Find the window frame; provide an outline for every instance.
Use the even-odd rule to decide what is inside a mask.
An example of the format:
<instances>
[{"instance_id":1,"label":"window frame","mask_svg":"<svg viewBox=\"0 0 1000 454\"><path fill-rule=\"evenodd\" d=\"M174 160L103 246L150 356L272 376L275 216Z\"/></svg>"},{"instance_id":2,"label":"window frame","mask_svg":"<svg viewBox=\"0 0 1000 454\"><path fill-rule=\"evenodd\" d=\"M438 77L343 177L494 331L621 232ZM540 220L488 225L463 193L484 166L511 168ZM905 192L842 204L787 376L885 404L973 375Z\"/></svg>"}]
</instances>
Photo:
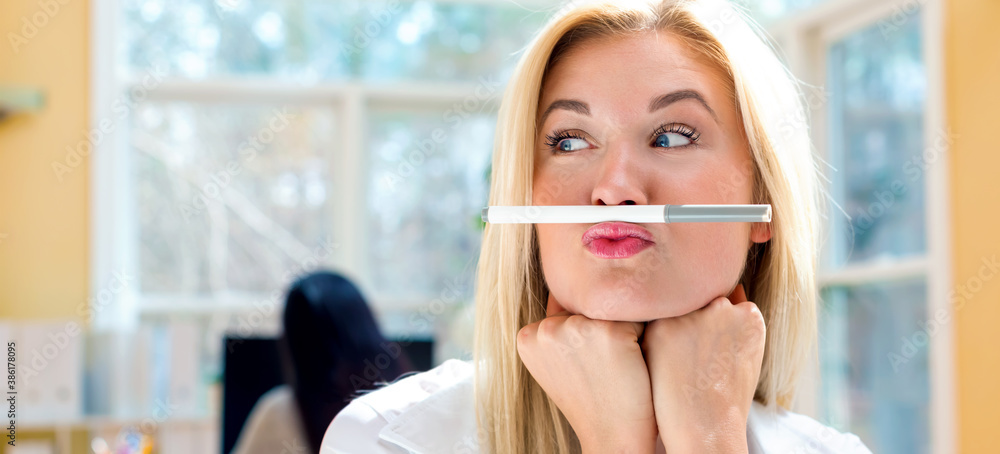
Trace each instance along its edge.
<instances>
[{"instance_id":1,"label":"window frame","mask_svg":"<svg viewBox=\"0 0 1000 454\"><path fill-rule=\"evenodd\" d=\"M91 92L92 96L91 123L96 129L102 119L116 118L110 108L115 101L132 99L127 95L134 89L143 92L146 100L210 103L240 102L249 99L295 106L309 105L329 107L335 111L341 151L330 168L332 193L359 195L340 199L328 215L333 229L331 236L338 245L332 257L320 265L333 268L353 279L371 300L374 308L384 315L405 315L426 307L434 297L429 295L405 299L380 295L371 283L370 266L365 250L368 244L365 207L367 196L365 137L369 110L388 107L421 110L443 110L476 96L481 82L436 82L408 81L391 83L350 80L303 84L285 79L265 77L216 77L200 79L167 78L156 82L152 89L142 90L148 79L145 74L120 75L120 54L115 47L121 28L116 26L122 20L119 0L94 5L92 11L95 28L108 31L94 36ZM91 219L91 289L100 289L116 270L137 270L137 258L138 228L131 205L134 201L123 188L129 188L128 118L118 119L110 139L96 143L91 167L93 215ZM242 313L252 310L252 302L269 297L265 292L226 296L142 294L133 286L114 296L113 300L94 315L95 329L133 328L143 315ZM483 105L482 113L497 114L499 89ZM420 332L397 332L398 335L428 335Z\"/></svg>"},{"instance_id":2,"label":"window frame","mask_svg":"<svg viewBox=\"0 0 1000 454\"><path fill-rule=\"evenodd\" d=\"M826 56L831 45L842 38L891 18L897 12L915 6L921 9L922 56L927 74L928 91L923 119L924 148L939 143L940 135L947 132L944 97L943 72L943 6L941 0L918 0L871 2L864 0L828 0L763 27L781 44L790 70L804 82L821 89L827 86ZM953 283L951 260L949 214L948 148L937 149L939 159L925 169L924 190L927 253L890 259L849 264L835 269L820 267L817 278L817 288L900 281L912 278L924 278L927 286L927 313L929 318L942 310L951 313L948 295ZM928 346L930 391L930 451L937 453L957 453L957 437L954 344L954 321L943 324ZM821 107L810 112L811 139L819 156L829 163L829 126L825 101ZM820 392L818 362L808 370L803 395L796 404L796 410L809 415L817 415ZM823 239L829 237L829 222L821 223ZM819 254L824 257L830 244L827 240ZM831 180L820 181L826 190L831 190ZM832 209L831 216L840 214Z\"/></svg>"},{"instance_id":3,"label":"window frame","mask_svg":"<svg viewBox=\"0 0 1000 454\"><path fill-rule=\"evenodd\" d=\"M165 101L190 101L200 103L218 103L237 102L253 99L257 102L271 102L293 106L324 106L334 110L340 138L337 142L341 150L329 170L333 179L332 192L336 194L356 194L360 196L340 199L328 215L333 229L331 235L338 247L332 257L321 265L336 269L356 281L378 310L385 312L408 313L424 307L433 299L433 294L406 299L382 296L371 282L369 254L364 251L368 246L366 205L368 188L365 135L370 110L417 111L444 110L475 96L480 84L468 82L457 83L413 82L382 84L355 82L328 82L305 85L274 78L214 78L209 80L168 79L149 92L148 100ZM216 302L220 297L211 295L179 296L152 294L136 294L135 302L138 313L213 312L215 308L241 312L253 302L268 297L268 293L250 293L237 299L223 297L223 305ZM496 103L486 102L483 112L496 114ZM128 87L141 86L141 80L129 78L124 85ZM137 262L136 257L124 257L124 261ZM341 241L337 239L350 237L351 241ZM126 249L118 254L129 254ZM129 178L126 173L119 178Z\"/></svg>"},{"instance_id":4,"label":"window frame","mask_svg":"<svg viewBox=\"0 0 1000 454\"><path fill-rule=\"evenodd\" d=\"M136 373L129 360L141 354L133 340L146 321L156 323L198 319L212 327L220 320L228 320L225 331L237 336L274 334L280 320L280 311L263 311L253 304L270 299L268 294L250 293L194 296L141 294L136 283L138 264L138 225L130 183L129 115L117 116L116 103L131 103L130 91L137 88L148 99L220 102L248 100L283 103L291 105L326 105L335 111L340 159L331 160L332 194L351 194L330 209L334 254L320 266L328 266L350 277L364 292L381 322L383 334L391 338L425 338L432 335L433 325L412 323L414 315L433 313L436 294L404 299L384 296L374 291L369 274L371 266L364 251L368 244L366 221L367 186L365 138L369 110L391 105L424 110L444 110L471 98L479 99L484 79L463 82L443 81L366 82L355 79L308 84L270 77L217 77L201 79L169 78L157 79L149 69L139 74L123 74L122 26L124 20L121 0L109 0L90 4L91 30L101 30L90 35L90 129L109 131L93 143L89 166L90 188L90 311L78 311L89 323L91 332L105 341L110 348L95 352L95 362L111 366L99 387L108 390L108 411L126 416L136 413L134 398L142 383L136 383ZM555 0L527 0L520 5L535 12L554 8ZM496 114L502 90L496 90L482 105L481 113ZM263 313L265 318L248 333L231 325L231 321L252 321ZM123 273L127 279L125 287L106 296L108 283ZM217 415L196 415L195 424L212 425ZM453 0L471 4L509 4L503 0Z\"/></svg>"}]
</instances>

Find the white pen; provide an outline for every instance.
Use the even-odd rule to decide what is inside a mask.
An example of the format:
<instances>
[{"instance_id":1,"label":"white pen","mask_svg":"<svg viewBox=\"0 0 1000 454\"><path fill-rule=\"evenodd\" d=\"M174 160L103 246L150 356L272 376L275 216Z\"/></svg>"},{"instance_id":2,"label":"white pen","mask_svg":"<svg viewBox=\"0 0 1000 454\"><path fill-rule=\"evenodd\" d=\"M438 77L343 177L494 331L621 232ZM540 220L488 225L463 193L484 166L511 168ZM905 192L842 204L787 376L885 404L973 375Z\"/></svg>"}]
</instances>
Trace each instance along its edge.
<instances>
[{"instance_id":1,"label":"white pen","mask_svg":"<svg viewBox=\"0 0 1000 454\"><path fill-rule=\"evenodd\" d=\"M482 209L482 218L484 222L495 224L582 223L596 223L612 221L639 223L715 222L771 222L771 208L770 204L748 205L734 204L732 205L627 205L605 206L590 205L568 206L490 206Z\"/></svg>"}]
</instances>

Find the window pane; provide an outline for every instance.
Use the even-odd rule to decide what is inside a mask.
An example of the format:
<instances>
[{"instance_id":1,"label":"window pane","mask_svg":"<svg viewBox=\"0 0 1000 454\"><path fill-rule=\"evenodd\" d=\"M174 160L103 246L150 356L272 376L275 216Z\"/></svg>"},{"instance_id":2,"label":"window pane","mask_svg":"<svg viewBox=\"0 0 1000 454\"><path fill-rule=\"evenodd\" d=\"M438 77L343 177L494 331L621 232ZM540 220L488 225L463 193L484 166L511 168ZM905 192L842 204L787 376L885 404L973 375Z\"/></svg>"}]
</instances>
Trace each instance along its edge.
<instances>
[{"instance_id":1,"label":"window pane","mask_svg":"<svg viewBox=\"0 0 1000 454\"><path fill-rule=\"evenodd\" d=\"M372 284L379 294L401 297L439 297L446 288L457 287L455 291L464 292L470 290L481 239L480 213L487 200L487 176L495 119L493 115L473 114L465 118L448 116L444 111L422 112L374 112L369 125L369 168L368 231Z\"/></svg>"},{"instance_id":2,"label":"window pane","mask_svg":"<svg viewBox=\"0 0 1000 454\"><path fill-rule=\"evenodd\" d=\"M382 33L373 34L369 51L360 53L358 75L367 79L475 79L482 75L495 75L505 81L516 61L514 53L521 49L541 26L551 12L533 12L517 6L515 2L489 2L464 4L459 2L418 2L403 2L399 13L391 16ZM358 30L376 30L370 20ZM355 36L355 40L363 39L363 33Z\"/></svg>"},{"instance_id":3,"label":"window pane","mask_svg":"<svg viewBox=\"0 0 1000 454\"><path fill-rule=\"evenodd\" d=\"M822 377L822 405L825 421L842 430L850 430L859 436L874 453L929 453L929 395L928 343L938 328L927 320L925 279L918 279L896 283L874 284L855 287L832 287L824 291L820 319L820 342Z\"/></svg>"},{"instance_id":4,"label":"window pane","mask_svg":"<svg viewBox=\"0 0 1000 454\"><path fill-rule=\"evenodd\" d=\"M736 0L735 3L745 6L748 11L754 18L762 23L766 23L781 19L793 14L829 0Z\"/></svg>"},{"instance_id":5,"label":"window pane","mask_svg":"<svg viewBox=\"0 0 1000 454\"><path fill-rule=\"evenodd\" d=\"M836 267L846 263L868 260L883 256L900 256L925 253L924 190L924 171L929 162L924 161L923 116L927 88L925 70L921 57L920 19L914 15L893 30L877 24L847 37L831 47L828 59L830 90L830 143L834 198L851 218L850 222L834 207L833 247L827 264Z\"/></svg>"},{"instance_id":6,"label":"window pane","mask_svg":"<svg viewBox=\"0 0 1000 454\"><path fill-rule=\"evenodd\" d=\"M141 70L153 65L163 68L169 75L188 78L225 75L292 75L306 77L319 76L330 78L342 77L349 73L349 64L344 53L339 51L339 44L348 39L352 23L352 16L343 14L341 7L334 2L315 1L311 2L298 1L274 2L259 0L126 0L123 5L124 31L123 48L128 66Z\"/></svg>"},{"instance_id":7,"label":"window pane","mask_svg":"<svg viewBox=\"0 0 1000 454\"><path fill-rule=\"evenodd\" d=\"M331 257L333 247L330 221L330 174L335 126L333 113L327 109L251 104L201 104L182 102L142 103L135 111L131 134L132 174L139 228L141 287L143 293L200 294L234 291L269 292L283 287L288 276Z\"/></svg>"},{"instance_id":8,"label":"window pane","mask_svg":"<svg viewBox=\"0 0 1000 454\"><path fill-rule=\"evenodd\" d=\"M199 78L223 75L259 75L330 79L356 77L381 80L406 79L474 80L481 76L499 76L503 81L516 60L513 56L542 24L550 12L533 12L512 2L474 3L411 1L292 0L280 2L257 0L126 0L124 4L124 37L122 46L130 69L142 71L154 64L171 75L188 78Z\"/></svg>"}]
</instances>

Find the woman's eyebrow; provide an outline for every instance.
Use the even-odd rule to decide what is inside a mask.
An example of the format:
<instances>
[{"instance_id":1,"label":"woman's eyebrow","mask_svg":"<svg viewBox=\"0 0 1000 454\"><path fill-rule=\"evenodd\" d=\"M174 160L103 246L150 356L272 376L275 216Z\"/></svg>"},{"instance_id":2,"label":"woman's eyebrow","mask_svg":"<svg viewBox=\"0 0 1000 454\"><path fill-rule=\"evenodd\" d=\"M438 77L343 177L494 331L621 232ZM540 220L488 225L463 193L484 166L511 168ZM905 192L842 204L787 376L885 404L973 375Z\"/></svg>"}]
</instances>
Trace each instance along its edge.
<instances>
[{"instance_id":1,"label":"woman's eyebrow","mask_svg":"<svg viewBox=\"0 0 1000 454\"><path fill-rule=\"evenodd\" d=\"M718 125L719 119L714 111L708 104L704 97L697 91L689 89L676 91L656 97L650 103L648 112L652 113L669 105L676 102L687 99L693 99L699 101L703 106L711 115ZM542 114L538 123L540 125L544 124L546 118L553 110L560 109L566 110L589 116L591 115L589 105L582 101L570 99L560 99L552 102Z\"/></svg>"},{"instance_id":2,"label":"woman's eyebrow","mask_svg":"<svg viewBox=\"0 0 1000 454\"><path fill-rule=\"evenodd\" d=\"M693 99L699 101L711 115L717 124L720 122L714 110L708 104L704 97L698 91L687 89L685 90L680 90L665 94L655 98L650 102L649 108L649 112L652 113L669 105L676 102L687 99Z\"/></svg>"},{"instance_id":3,"label":"woman's eyebrow","mask_svg":"<svg viewBox=\"0 0 1000 454\"><path fill-rule=\"evenodd\" d=\"M568 99L561 99L554 101L549 105L541 116L538 124L540 125L544 124L546 118L554 109L562 109L589 116L591 115L589 107L587 103L581 101Z\"/></svg>"}]
</instances>

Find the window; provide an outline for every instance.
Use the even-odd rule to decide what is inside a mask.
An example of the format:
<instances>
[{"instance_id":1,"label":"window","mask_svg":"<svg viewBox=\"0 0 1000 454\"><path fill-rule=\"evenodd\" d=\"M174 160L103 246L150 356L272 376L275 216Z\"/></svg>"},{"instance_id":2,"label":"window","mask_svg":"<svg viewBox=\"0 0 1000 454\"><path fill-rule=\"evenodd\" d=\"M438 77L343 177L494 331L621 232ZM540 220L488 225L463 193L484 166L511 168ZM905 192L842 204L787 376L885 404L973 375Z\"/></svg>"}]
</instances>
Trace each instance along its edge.
<instances>
[{"instance_id":1,"label":"window","mask_svg":"<svg viewBox=\"0 0 1000 454\"><path fill-rule=\"evenodd\" d=\"M130 145L138 227L138 259L141 272L140 292L145 295L202 296L231 292L264 293L281 287L283 276L295 269L297 261L312 254L313 246L323 245L333 230L328 214L336 210L336 197L331 196L332 171L339 159L336 151L337 119L333 109L321 107L175 101L141 102L131 120Z\"/></svg>"},{"instance_id":2,"label":"window","mask_svg":"<svg viewBox=\"0 0 1000 454\"><path fill-rule=\"evenodd\" d=\"M165 398L178 405L178 414L215 421L207 394L220 377L223 332L240 337L276 333L284 291L296 276L320 268L332 268L354 279L380 317L385 334L393 337L433 335L434 326L469 303L481 236L479 213L486 200L497 103L522 47L551 15L555 2L294 0L279 2L252 0L118 0L95 6L94 67L94 124L108 119L116 132L97 145L94 157L94 288L104 288L109 277L124 270L135 282L94 313L97 331L109 330L120 348L100 350L93 364L118 364L115 375L98 372L91 408L141 418L149 402Z\"/></svg>"},{"instance_id":3,"label":"window","mask_svg":"<svg viewBox=\"0 0 1000 454\"><path fill-rule=\"evenodd\" d=\"M782 46L787 64L806 85L813 141L818 150L830 205L824 225L824 245L820 253L820 308L819 368L811 385L816 397L806 397L799 410L841 430L855 432L876 453L952 452L954 448L951 378L950 325L933 320L946 307L948 280L947 236L937 219L946 217L944 154L950 141L940 115L942 91L936 71L940 66L940 5L936 2L868 4L851 0L821 0L799 8L792 2L779 9L793 12L769 18L768 29ZM750 9L760 14L766 1Z\"/></svg>"},{"instance_id":4,"label":"window","mask_svg":"<svg viewBox=\"0 0 1000 454\"><path fill-rule=\"evenodd\" d=\"M347 1L302 0L285 2L188 0L179 2L121 0L115 15L122 26L116 49L114 94L126 108L126 132L114 148L120 163L118 189L131 192L114 204L126 215L119 219L124 236L113 254L140 270L133 303L135 311L170 311L194 301L200 306L236 309L286 286L292 277L313 267L334 267L352 275L379 310L405 312L438 297L450 282L473 270L481 231L475 217L485 202L496 105L519 51L552 11L533 9L507 2ZM470 297L471 283L461 285L464 299Z\"/></svg>"},{"instance_id":5,"label":"window","mask_svg":"<svg viewBox=\"0 0 1000 454\"><path fill-rule=\"evenodd\" d=\"M874 25L850 34L832 43L828 55L828 78L831 95L828 111L830 130L828 145L831 164L838 169L832 185L833 200L851 217L836 216L824 264L831 275L879 262L884 268L926 258L926 240L923 166L920 161L924 145L923 109L926 104L926 78L921 53L920 17L915 17L887 34ZM914 338L927 318L926 269L915 267L911 278L881 276L869 272L869 278L849 285L833 285L825 287L821 320L825 343L834 337L840 340L824 360L823 386L825 415L864 436L873 451L916 453L929 451L929 376L927 339L918 340L912 349L899 341ZM846 346L846 357L837 362L838 350Z\"/></svg>"},{"instance_id":6,"label":"window","mask_svg":"<svg viewBox=\"0 0 1000 454\"><path fill-rule=\"evenodd\" d=\"M404 297L409 294L434 295L443 291L441 285L462 277L458 292L471 292L472 275L479 246L479 212L487 198L486 175L489 162L483 151L491 149L495 116L489 113L469 112L464 120L458 113L444 114L433 110L408 112L381 110L372 113L367 135L370 139L367 221L369 259L368 268L374 288L394 297Z\"/></svg>"}]
</instances>

